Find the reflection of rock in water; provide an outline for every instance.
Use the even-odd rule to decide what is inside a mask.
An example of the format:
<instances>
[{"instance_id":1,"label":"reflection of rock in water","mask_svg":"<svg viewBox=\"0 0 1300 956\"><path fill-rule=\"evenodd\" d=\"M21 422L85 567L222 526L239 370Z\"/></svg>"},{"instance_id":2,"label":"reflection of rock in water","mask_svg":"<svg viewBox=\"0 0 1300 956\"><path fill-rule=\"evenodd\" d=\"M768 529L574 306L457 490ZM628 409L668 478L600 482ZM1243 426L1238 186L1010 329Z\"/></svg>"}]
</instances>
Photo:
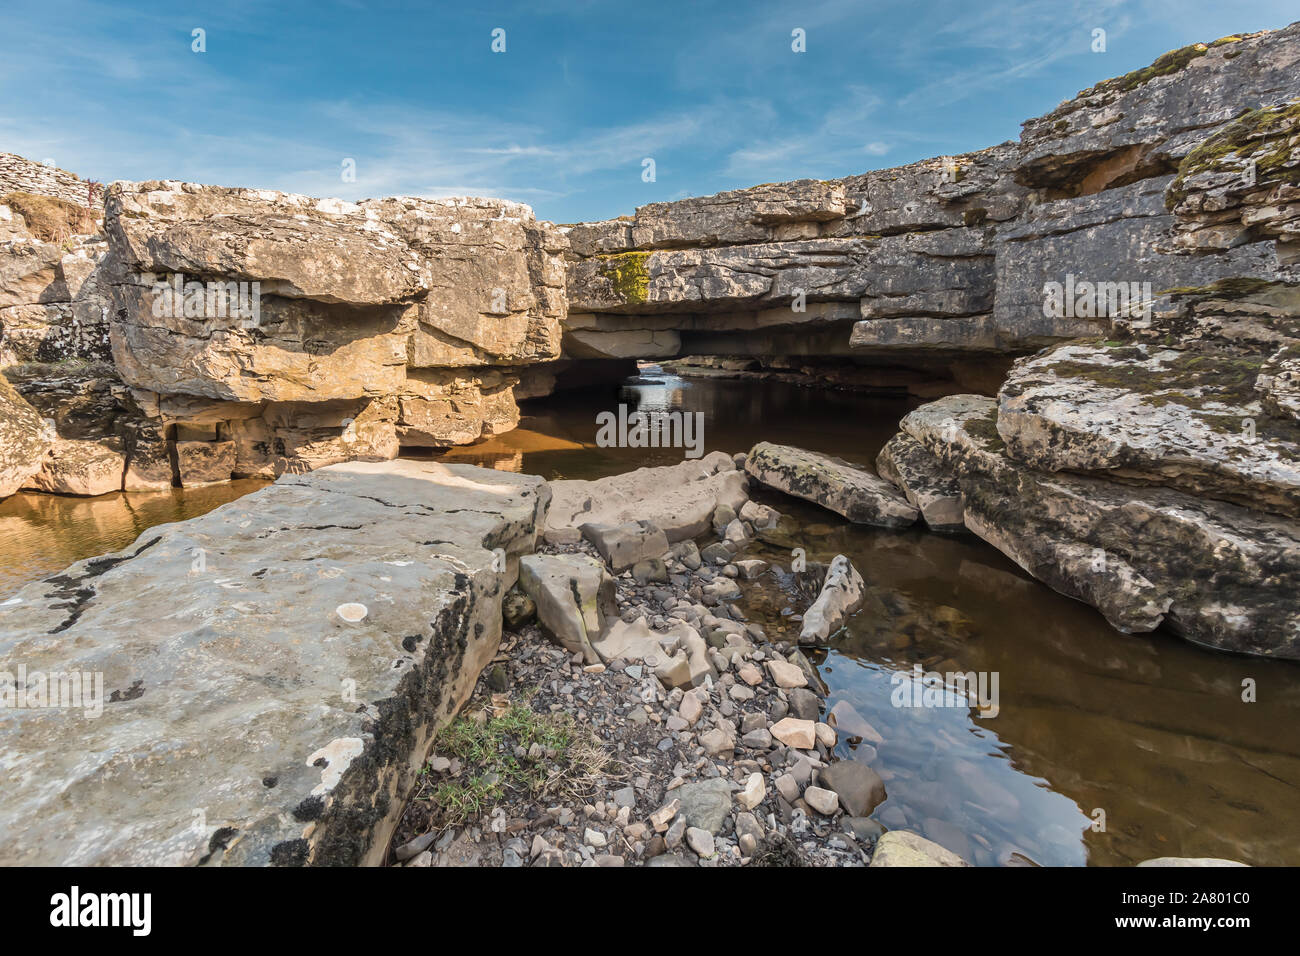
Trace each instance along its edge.
<instances>
[{"instance_id":1,"label":"reflection of rock in water","mask_svg":"<svg viewBox=\"0 0 1300 956\"><path fill-rule=\"evenodd\" d=\"M0 502L0 538L5 544L4 562L0 563L0 597L84 558L126 548L140 533L155 525L198 516L267 484L263 480L245 479L205 487L125 494L120 492L92 498L82 498L21 492Z\"/></svg>"}]
</instances>

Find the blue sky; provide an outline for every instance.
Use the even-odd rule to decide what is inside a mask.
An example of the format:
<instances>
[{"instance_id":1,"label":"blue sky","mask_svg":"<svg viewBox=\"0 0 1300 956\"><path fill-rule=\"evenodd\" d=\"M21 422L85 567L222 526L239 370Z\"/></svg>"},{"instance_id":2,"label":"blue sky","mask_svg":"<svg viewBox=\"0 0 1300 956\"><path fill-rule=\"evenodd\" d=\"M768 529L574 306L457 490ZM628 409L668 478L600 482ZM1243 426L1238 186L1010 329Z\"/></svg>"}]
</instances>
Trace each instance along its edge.
<instances>
[{"instance_id":1,"label":"blue sky","mask_svg":"<svg viewBox=\"0 0 1300 956\"><path fill-rule=\"evenodd\" d=\"M212 4L78 0L5 0L0 38L0 150L48 160L96 181L166 178L270 188L351 199L398 194L499 196L530 203L541 217L564 222L609 218L651 202L800 177L830 178L983 147L1018 136L1020 120L1043 113L1098 80L1143 66L1168 49L1234 32L1282 27L1300 16L1295 0L1069 0L1033 3L1004 0L744 2L487 2L431 3L229 0ZM1094 28L1107 30L1107 52L1090 51ZM206 53L191 52L193 29L206 30ZM505 29L506 52L492 53L492 29ZM806 31L806 53L790 49L795 27ZM342 181L342 162L355 159L356 182ZM655 159L655 182L641 179L644 158Z\"/></svg>"}]
</instances>

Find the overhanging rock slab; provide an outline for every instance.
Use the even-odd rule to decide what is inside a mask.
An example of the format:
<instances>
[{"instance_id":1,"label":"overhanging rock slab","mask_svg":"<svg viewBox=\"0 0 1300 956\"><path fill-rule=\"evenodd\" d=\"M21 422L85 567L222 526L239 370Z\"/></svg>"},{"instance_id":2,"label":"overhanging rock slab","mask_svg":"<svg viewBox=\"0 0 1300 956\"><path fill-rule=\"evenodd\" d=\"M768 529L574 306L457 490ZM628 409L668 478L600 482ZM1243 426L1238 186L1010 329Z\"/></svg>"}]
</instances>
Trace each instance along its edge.
<instances>
[{"instance_id":1,"label":"overhanging rock slab","mask_svg":"<svg viewBox=\"0 0 1300 956\"><path fill-rule=\"evenodd\" d=\"M0 692L16 699L15 679L23 666L29 696L39 687L38 674L102 675L102 714L77 707L7 707L0 722L0 832L23 835L0 845L0 865L224 865L377 864L435 733L461 705L500 643L502 595L517 573L516 555L533 549L550 500L549 486L541 479L461 465L395 461L342 464L291 477L190 521L151 528L123 552L80 562L0 604L0 671ZM365 618L349 624L341 605L365 605Z\"/></svg>"}]
</instances>

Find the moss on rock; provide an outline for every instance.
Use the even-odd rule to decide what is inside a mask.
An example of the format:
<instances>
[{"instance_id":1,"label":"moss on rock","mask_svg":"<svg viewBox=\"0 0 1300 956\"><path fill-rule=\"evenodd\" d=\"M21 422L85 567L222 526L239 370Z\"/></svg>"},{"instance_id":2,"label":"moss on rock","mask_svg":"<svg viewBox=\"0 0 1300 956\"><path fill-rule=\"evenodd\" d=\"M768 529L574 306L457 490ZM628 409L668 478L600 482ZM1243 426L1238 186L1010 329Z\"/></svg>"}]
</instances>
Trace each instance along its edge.
<instances>
[{"instance_id":1,"label":"moss on rock","mask_svg":"<svg viewBox=\"0 0 1300 956\"><path fill-rule=\"evenodd\" d=\"M647 260L652 253L641 251L630 251L601 257L600 273L610 282L612 290L625 304L632 305L644 304L648 299L649 276L647 266Z\"/></svg>"},{"instance_id":2,"label":"moss on rock","mask_svg":"<svg viewBox=\"0 0 1300 956\"><path fill-rule=\"evenodd\" d=\"M1172 210L1188 193L1186 182L1189 177L1201 173L1241 170L1253 160L1255 171L1255 183L1262 188L1281 182L1300 183L1300 165L1294 161L1300 130L1300 99L1276 106L1247 111L1189 152L1180 163L1177 176L1166 192L1166 207Z\"/></svg>"}]
</instances>

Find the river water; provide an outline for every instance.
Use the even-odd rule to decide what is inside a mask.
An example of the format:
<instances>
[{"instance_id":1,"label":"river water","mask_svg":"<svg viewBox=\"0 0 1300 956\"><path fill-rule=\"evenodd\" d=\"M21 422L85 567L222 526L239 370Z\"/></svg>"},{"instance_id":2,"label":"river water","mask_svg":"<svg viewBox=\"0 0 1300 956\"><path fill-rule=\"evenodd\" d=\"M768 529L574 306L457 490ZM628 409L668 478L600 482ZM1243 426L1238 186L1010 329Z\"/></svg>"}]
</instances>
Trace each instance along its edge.
<instances>
[{"instance_id":1,"label":"river water","mask_svg":"<svg viewBox=\"0 0 1300 956\"><path fill-rule=\"evenodd\" d=\"M1230 656L1193 647L1166 633L1126 636L1113 631L1098 613L1035 582L994 549L971 536L888 531L852 525L832 513L774 492L756 495L798 522L785 548L756 544L749 555L790 565L790 545L802 546L813 561L845 553L865 577L872 596L866 609L815 658L829 691L828 706L845 700L879 733L879 743L842 741L839 756L867 761L885 779L889 797L873 815L887 827L913 829L979 864L1103 865L1132 863L1155 856L1217 856L1255 864L1300 864L1300 665ZM526 408L519 429L477 445L455 449L442 458L558 478L594 478L646 465L680 462L681 449L596 448L596 412L627 403L648 411L703 411L705 450L743 451L759 440L794 444L869 465L915 400L873 398L772 383L681 378L651 366L622 388L563 394ZM0 503L0 596L86 556L120 549L151 525L201 514L263 484L252 481L192 490L85 500L21 494ZM918 663L927 671L997 674L998 711L984 715L969 706L896 707L897 689ZM777 638L798 636L788 614L802 610L768 575L747 592L741 608ZM1254 682L1257 703L1242 701L1243 680Z\"/></svg>"}]
</instances>

